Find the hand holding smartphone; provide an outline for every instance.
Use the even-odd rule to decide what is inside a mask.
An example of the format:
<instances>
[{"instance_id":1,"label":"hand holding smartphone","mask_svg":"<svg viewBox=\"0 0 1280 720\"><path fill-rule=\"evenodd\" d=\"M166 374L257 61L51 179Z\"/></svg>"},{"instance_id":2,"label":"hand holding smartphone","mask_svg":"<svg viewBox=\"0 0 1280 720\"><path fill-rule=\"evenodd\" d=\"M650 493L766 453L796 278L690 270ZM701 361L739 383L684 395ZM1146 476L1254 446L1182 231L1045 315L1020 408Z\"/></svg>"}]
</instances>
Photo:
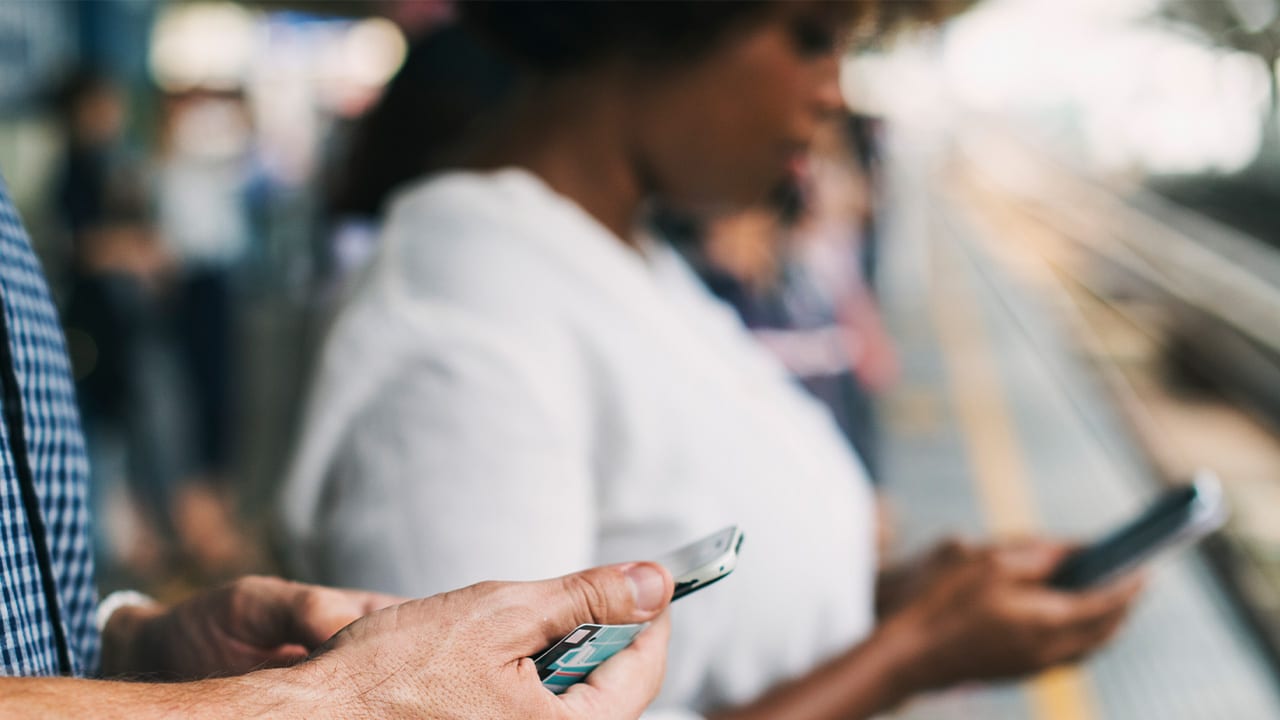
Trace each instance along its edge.
<instances>
[{"instance_id":1,"label":"hand holding smartphone","mask_svg":"<svg viewBox=\"0 0 1280 720\"><path fill-rule=\"evenodd\" d=\"M1063 561L1049 581L1050 586L1065 590L1083 590L1100 585L1138 566L1163 550L1196 542L1220 528L1226 521L1228 511L1219 480L1211 471L1200 471L1191 484L1167 491L1136 518L1105 536L1099 541L1074 553Z\"/></svg>"},{"instance_id":2,"label":"hand holding smartphone","mask_svg":"<svg viewBox=\"0 0 1280 720\"><path fill-rule=\"evenodd\" d=\"M598 666L628 645L648 624L618 625L583 624L576 628L555 644L533 659L544 686L558 694L584 679ZM730 526L654 560L670 570L675 582L673 601L721 580L734 570L744 534L735 526Z\"/></svg>"}]
</instances>

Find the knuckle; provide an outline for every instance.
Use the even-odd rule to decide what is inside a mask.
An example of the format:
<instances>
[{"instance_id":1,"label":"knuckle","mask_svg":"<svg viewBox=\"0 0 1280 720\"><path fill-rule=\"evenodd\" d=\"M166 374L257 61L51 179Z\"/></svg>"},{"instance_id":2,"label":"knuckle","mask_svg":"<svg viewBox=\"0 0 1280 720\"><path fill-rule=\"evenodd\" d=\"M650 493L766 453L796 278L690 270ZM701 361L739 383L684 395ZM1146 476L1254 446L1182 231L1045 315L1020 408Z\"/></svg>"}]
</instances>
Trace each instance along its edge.
<instances>
[{"instance_id":1,"label":"knuckle","mask_svg":"<svg viewBox=\"0 0 1280 720\"><path fill-rule=\"evenodd\" d=\"M988 557L993 572L1003 577L1015 577L1018 573L1021 564L1012 552L992 549Z\"/></svg>"},{"instance_id":2,"label":"knuckle","mask_svg":"<svg viewBox=\"0 0 1280 720\"><path fill-rule=\"evenodd\" d=\"M1013 644L1025 651L1032 650L1042 647L1045 633L1043 628L1034 620L1019 622L1012 625L1010 634Z\"/></svg>"},{"instance_id":3,"label":"knuckle","mask_svg":"<svg viewBox=\"0 0 1280 720\"><path fill-rule=\"evenodd\" d=\"M1038 616L1038 621L1046 632L1053 632L1058 631L1071 624L1074 618L1073 610L1065 603L1045 603Z\"/></svg>"},{"instance_id":4,"label":"knuckle","mask_svg":"<svg viewBox=\"0 0 1280 720\"><path fill-rule=\"evenodd\" d=\"M1001 554L994 548L988 547L974 550L970 554L970 558L973 563L989 572L999 572L1005 569L1006 565Z\"/></svg>"},{"instance_id":5,"label":"knuckle","mask_svg":"<svg viewBox=\"0 0 1280 720\"><path fill-rule=\"evenodd\" d=\"M1017 657L1025 658L1028 664L1035 664L1038 656L1043 650L1044 645L1038 634L1026 628L1021 628L1013 634L1012 646Z\"/></svg>"},{"instance_id":6,"label":"knuckle","mask_svg":"<svg viewBox=\"0 0 1280 720\"><path fill-rule=\"evenodd\" d=\"M971 554L971 549L966 542L954 537L945 539L938 547L937 553L940 558L946 560L952 560L961 559Z\"/></svg>"},{"instance_id":7,"label":"knuckle","mask_svg":"<svg viewBox=\"0 0 1280 720\"><path fill-rule=\"evenodd\" d=\"M610 595L599 581L599 573L580 573L565 577L566 589L575 599L581 609L592 619L598 621L608 622L613 609Z\"/></svg>"},{"instance_id":8,"label":"knuckle","mask_svg":"<svg viewBox=\"0 0 1280 720\"><path fill-rule=\"evenodd\" d=\"M279 601L289 596L296 583L274 577L254 575L242 577L231 584L230 589L233 600L243 604L257 604L263 602Z\"/></svg>"},{"instance_id":9,"label":"knuckle","mask_svg":"<svg viewBox=\"0 0 1280 720\"><path fill-rule=\"evenodd\" d=\"M267 579L259 576L246 576L232 581L223 587L222 591L227 603L236 614L238 614L253 605L256 598L261 595Z\"/></svg>"},{"instance_id":10,"label":"knuckle","mask_svg":"<svg viewBox=\"0 0 1280 720\"><path fill-rule=\"evenodd\" d=\"M329 596L325 591L317 589L308 589L297 594L293 604L298 614L304 618L309 617L323 611L328 604Z\"/></svg>"},{"instance_id":11,"label":"knuckle","mask_svg":"<svg viewBox=\"0 0 1280 720\"><path fill-rule=\"evenodd\" d=\"M489 580L476 583L470 587L477 593L482 594L493 594L504 588L507 584L502 582Z\"/></svg>"},{"instance_id":12,"label":"knuckle","mask_svg":"<svg viewBox=\"0 0 1280 720\"><path fill-rule=\"evenodd\" d=\"M517 584L497 581L483 581L467 588L468 604L479 612L496 617L508 615L519 611L528 609L528 603L521 598L515 590Z\"/></svg>"},{"instance_id":13,"label":"knuckle","mask_svg":"<svg viewBox=\"0 0 1280 720\"><path fill-rule=\"evenodd\" d=\"M231 587L238 591L255 591L267 589L278 586L284 585L286 581L274 577L259 575L245 575L231 582Z\"/></svg>"}]
</instances>

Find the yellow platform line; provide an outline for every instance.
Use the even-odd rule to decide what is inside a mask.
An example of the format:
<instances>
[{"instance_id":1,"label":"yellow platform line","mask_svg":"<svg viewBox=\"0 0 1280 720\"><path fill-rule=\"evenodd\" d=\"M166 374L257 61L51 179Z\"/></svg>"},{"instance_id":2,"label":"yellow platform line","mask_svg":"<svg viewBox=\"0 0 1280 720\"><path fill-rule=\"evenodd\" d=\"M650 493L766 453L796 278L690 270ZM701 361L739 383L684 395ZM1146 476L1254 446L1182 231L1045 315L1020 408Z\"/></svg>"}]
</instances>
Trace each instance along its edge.
<instances>
[{"instance_id":1,"label":"yellow platform line","mask_svg":"<svg viewBox=\"0 0 1280 720\"><path fill-rule=\"evenodd\" d=\"M1026 534L1040 527L1006 396L972 286L963 279L967 262L953 242L942 239L936 231L930 249L931 305L933 320L941 341L950 395L965 443L985 526L996 536ZM1072 667L1042 673L1027 684L1034 717L1049 720L1090 720L1100 717L1086 677L1077 669Z\"/></svg>"}]
</instances>

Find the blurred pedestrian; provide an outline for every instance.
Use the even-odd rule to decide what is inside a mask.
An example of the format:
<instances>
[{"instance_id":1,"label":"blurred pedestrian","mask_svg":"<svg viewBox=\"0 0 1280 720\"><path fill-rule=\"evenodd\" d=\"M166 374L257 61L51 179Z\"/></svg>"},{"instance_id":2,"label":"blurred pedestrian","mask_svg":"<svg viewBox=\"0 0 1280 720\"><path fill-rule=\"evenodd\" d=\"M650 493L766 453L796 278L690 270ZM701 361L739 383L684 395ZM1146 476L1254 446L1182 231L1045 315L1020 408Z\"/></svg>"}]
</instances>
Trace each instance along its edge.
<instances>
[{"instance_id":1,"label":"blurred pedestrian","mask_svg":"<svg viewBox=\"0 0 1280 720\"><path fill-rule=\"evenodd\" d=\"M93 505L98 516L97 545L100 563L109 576L117 570L146 575L158 572L165 560L163 549L171 545L176 533L170 517L175 467L173 422L165 397L172 394L161 303L161 279L170 264L151 223L146 165L125 143L126 99L113 80L85 69L68 78L59 101L66 147L55 193L55 214L63 223L70 244L69 283L66 322L76 369L77 387L95 470Z\"/></svg>"},{"instance_id":2,"label":"blurred pedestrian","mask_svg":"<svg viewBox=\"0 0 1280 720\"><path fill-rule=\"evenodd\" d=\"M242 566L248 550L235 521L237 497L233 451L238 348L234 293L237 273L252 238L248 201L252 138L248 109L240 92L194 92L168 97L156 181L157 232L174 263L168 296L172 298L169 320L182 391L180 481L172 506L183 550L201 568L218 576Z\"/></svg>"}]
</instances>

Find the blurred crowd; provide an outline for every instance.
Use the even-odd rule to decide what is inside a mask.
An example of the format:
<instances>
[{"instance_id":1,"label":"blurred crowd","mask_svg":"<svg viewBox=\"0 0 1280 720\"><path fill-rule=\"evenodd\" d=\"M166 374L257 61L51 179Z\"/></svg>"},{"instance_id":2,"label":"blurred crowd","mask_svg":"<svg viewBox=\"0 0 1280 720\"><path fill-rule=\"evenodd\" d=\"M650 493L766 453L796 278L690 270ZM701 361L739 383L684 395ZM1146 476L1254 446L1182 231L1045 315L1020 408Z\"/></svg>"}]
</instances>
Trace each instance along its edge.
<instances>
[{"instance_id":1,"label":"blurred crowd","mask_svg":"<svg viewBox=\"0 0 1280 720\"><path fill-rule=\"evenodd\" d=\"M55 181L52 217L60 219L58 251L65 260L64 318L94 471L94 504L98 514L99 562L108 578L115 568L141 578L161 578L185 563L218 574L238 567L246 551L235 522L233 445L234 404L241 387L235 379L237 345L234 321L237 270L254 240L252 134L242 94L199 92L163 97L155 144L141 149L126 142L127 102L116 81L85 68L68 79L59 94L59 109L65 136L64 153Z\"/></svg>"}]
</instances>

